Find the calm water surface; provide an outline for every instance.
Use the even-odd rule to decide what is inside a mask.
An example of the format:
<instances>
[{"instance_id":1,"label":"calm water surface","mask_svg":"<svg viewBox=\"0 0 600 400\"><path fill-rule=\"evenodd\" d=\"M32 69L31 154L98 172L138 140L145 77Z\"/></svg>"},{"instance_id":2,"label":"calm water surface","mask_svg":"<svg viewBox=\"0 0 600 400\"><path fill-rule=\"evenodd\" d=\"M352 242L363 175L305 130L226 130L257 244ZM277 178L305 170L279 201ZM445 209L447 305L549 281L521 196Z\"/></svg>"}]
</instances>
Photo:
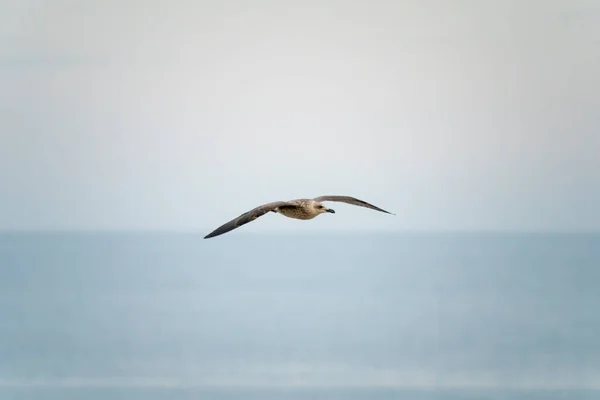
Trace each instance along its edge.
<instances>
[{"instance_id":1,"label":"calm water surface","mask_svg":"<svg viewBox=\"0 0 600 400\"><path fill-rule=\"evenodd\" d=\"M209 240L190 234L3 234L0 242L0 399L301 399L592 399L600 398L600 375L600 235L462 234L363 234L273 235L241 233Z\"/></svg>"}]
</instances>

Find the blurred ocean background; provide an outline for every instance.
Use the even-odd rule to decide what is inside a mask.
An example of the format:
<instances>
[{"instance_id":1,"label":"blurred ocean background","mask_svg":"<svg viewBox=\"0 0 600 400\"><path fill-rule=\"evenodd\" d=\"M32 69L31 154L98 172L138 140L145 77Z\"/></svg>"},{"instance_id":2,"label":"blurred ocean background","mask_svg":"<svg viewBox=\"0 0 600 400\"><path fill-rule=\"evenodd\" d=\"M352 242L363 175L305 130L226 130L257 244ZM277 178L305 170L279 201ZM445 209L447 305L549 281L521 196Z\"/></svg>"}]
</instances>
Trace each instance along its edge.
<instances>
[{"instance_id":1,"label":"blurred ocean background","mask_svg":"<svg viewBox=\"0 0 600 400\"><path fill-rule=\"evenodd\" d=\"M416 399L428 400L489 399L600 399L600 234L425 233L378 233L256 234L237 232L207 241L199 234L137 233L72 233L2 234L0 242L0 399Z\"/></svg>"},{"instance_id":2,"label":"blurred ocean background","mask_svg":"<svg viewBox=\"0 0 600 400\"><path fill-rule=\"evenodd\" d=\"M266 0L138 1L0 0L0 400L177 400L181 399L268 400L390 400L600 400L600 234L518 233L507 232L600 232L600 1L288 1ZM351 195L395 213L397 217L339 203L331 206L340 213L306 223L272 216L221 237L203 241L202 236L242 212L267 202L322 195Z\"/></svg>"}]
</instances>

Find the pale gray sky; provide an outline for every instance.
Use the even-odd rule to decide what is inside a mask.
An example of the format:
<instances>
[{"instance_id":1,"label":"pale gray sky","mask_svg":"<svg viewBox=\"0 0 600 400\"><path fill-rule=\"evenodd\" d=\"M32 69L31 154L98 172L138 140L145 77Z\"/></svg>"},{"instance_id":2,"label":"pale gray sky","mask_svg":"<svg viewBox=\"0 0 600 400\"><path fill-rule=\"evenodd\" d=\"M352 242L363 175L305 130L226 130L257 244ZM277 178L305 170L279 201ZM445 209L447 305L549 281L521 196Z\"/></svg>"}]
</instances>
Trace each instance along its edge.
<instances>
[{"instance_id":1,"label":"pale gray sky","mask_svg":"<svg viewBox=\"0 0 600 400\"><path fill-rule=\"evenodd\" d=\"M0 229L177 229L207 231L262 202L326 194L351 194L397 213L396 218L339 204L336 216L325 216L308 223L270 215L251 227L253 231L284 229L481 229L600 230L600 15L599 1L304 1L104 1L0 1Z\"/></svg>"}]
</instances>

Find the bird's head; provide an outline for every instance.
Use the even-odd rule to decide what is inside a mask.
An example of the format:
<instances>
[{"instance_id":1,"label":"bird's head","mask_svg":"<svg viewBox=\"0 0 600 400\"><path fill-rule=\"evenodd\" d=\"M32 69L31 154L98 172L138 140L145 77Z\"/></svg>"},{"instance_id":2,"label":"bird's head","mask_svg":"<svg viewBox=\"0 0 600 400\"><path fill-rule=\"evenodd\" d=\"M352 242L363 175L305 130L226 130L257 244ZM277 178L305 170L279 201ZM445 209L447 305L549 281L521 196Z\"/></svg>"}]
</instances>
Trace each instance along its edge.
<instances>
[{"instance_id":1,"label":"bird's head","mask_svg":"<svg viewBox=\"0 0 600 400\"><path fill-rule=\"evenodd\" d=\"M319 214L328 212L330 213L334 213L336 212L332 209L327 207L321 203L319 202L313 202L312 205L313 209Z\"/></svg>"}]
</instances>

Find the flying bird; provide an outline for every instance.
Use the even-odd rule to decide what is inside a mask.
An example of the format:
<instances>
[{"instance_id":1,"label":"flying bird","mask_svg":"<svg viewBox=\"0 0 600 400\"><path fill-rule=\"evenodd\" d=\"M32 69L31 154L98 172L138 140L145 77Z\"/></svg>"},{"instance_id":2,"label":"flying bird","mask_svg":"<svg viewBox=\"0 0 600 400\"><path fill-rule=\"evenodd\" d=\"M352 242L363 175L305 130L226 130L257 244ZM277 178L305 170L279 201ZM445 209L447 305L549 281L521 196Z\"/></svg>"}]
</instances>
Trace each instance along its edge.
<instances>
[{"instance_id":1,"label":"flying bird","mask_svg":"<svg viewBox=\"0 0 600 400\"><path fill-rule=\"evenodd\" d=\"M369 208L381 212L396 215L387 211L361 200L352 197L331 195L317 197L313 199L298 199L287 201L280 201L268 203L257 207L222 225L204 237L206 239L221 235L257 219L269 212L273 212L278 213L290 218L305 220L310 220L323 213L336 213L333 209L327 207L321 203L327 201L342 202L354 205Z\"/></svg>"}]
</instances>

